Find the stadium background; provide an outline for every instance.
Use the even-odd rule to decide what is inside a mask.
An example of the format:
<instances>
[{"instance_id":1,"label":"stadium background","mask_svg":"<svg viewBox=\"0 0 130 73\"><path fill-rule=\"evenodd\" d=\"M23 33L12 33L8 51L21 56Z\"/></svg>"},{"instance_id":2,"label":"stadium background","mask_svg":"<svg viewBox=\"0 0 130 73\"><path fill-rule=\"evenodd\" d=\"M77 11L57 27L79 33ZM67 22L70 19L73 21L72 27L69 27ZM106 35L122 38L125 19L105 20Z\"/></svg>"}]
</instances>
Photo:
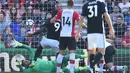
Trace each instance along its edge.
<instances>
[{"instance_id":1,"label":"stadium background","mask_svg":"<svg viewBox=\"0 0 130 73\"><path fill-rule=\"evenodd\" d=\"M9 44L11 39L14 38L20 42L24 43L33 47L35 51L38 45L41 38L40 38L43 34L38 35L31 38L26 35L27 32L30 31L34 32L35 31L43 24L46 18L46 14L49 12L52 12L53 16L55 14L56 10L60 9L61 7L64 8L66 7L66 1L68 0L56 0L58 1L52 0L48 1L48 0L44 1L46 0L0 0L0 14L3 13L4 15L3 20L1 20L2 18L2 16L0 16L0 39L0 71L4 72L5 71L17 71L17 66L16 68L15 63L16 65L14 57L17 54L21 54L26 58L28 59L29 54L27 52L24 48L12 48ZM130 68L130 62L129 64L130 58L130 48L128 44L130 43L129 39L130 39L129 25L130 17L129 15L130 11L129 9L130 5L128 1L127 5L128 8L124 8L124 10L122 5L120 4L124 2L120 0L106 0L106 4L108 9L108 11L111 16L113 22L113 26L115 27L116 37L118 37L114 40L109 38L108 34L107 36L108 31L106 23L105 22L107 40L113 44L116 48L117 51L115 56L114 57L113 61L115 65L126 65ZM82 37L77 43L77 53L82 54L82 49L86 49L87 45L86 38L86 29L83 29L82 32ZM75 3L74 8L74 9L80 13L83 5L87 0L74 0ZM121 18L117 16L122 16L122 17L124 21L122 21L122 27L116 27L114 26L117 22L117 18ZM44 49L42 55L45 56L49 55L54 56L54 54L52 50L48 49L45 50ZM115 6L119 6L119 13L115 14L114 12ZM130 70L129 71L126 73L130 73ZM9 26L11 28L6 28ZM87 22L86 19L85 22ZM6 67L8 68L3 68ZM119 72L114 72L117 73ZM14 15L13 13L14 11ZM2 40L1 38L2 36Z\"/></svg>"}]
</instances>

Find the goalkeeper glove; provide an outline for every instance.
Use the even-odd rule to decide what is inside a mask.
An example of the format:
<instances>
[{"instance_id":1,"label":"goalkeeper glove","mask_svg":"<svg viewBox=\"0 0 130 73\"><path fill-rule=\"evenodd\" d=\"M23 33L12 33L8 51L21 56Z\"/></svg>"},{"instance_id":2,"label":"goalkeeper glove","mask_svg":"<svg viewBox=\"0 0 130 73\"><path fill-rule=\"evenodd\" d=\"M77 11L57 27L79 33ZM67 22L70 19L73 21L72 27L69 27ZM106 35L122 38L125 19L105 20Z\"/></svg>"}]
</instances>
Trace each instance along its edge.
<instances>
[{"instance_id":1,"label":"goalkeeper glove","mask_svg":"<svg viewBox=\"0 0 130 73\"><path fill-rule=\"evenodd\" d=\"M35 61L31 61L33 62L28 66L32 68L35 66Z\"/></svg>"},{"instance_id":2,"label":"goalkeeper glove","mask_svg":"<svg viewBox=\"0 0 130 73\"><path fill-rule=\"evenodd\" d=\"M86 70L86 66L82 67L79 67L80 70Z\"/></svg>"},{"instance_id":3,"label":"goalkeeper glove","mask_svg":"<svg viewBox=\"0 0 130 73\"><path fill-rule=\"evenodd\" d=\"M85 54L80 56L82 56L82 58L88 58L88 54Z\"/></svg>"}]
</instances>

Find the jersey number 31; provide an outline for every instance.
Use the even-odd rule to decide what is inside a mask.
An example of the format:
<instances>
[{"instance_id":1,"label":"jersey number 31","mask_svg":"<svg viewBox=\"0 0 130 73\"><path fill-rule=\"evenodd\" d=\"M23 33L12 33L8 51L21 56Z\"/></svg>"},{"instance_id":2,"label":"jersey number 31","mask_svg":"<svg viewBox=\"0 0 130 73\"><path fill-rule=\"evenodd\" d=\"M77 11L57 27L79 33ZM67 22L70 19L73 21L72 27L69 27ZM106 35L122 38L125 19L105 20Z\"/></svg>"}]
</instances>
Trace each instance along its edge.
<instances>
[{"instance_id":1,"label":"jersey number 31","mask_svg":"<svg viewBox=\"0 0 130 73\"><path fill-rule=\"evenodd\" d=\"M89 18L96 17L97 17L97 5L92 5L94 6L88 6L89 12L88 16Z\"/></svg>"}]
</instances>

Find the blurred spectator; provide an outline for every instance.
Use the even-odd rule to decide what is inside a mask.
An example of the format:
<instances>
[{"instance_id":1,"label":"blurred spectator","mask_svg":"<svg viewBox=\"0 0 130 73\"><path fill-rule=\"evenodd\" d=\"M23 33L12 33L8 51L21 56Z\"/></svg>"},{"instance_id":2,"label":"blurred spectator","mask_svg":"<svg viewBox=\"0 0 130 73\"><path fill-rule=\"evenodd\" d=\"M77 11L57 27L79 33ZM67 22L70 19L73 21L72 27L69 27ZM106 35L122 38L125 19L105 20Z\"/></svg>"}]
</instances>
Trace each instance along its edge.
<instances>
[{"instance_id":1,"label":"blurred spectator","mask_svg":"<svg viewBox=\"0 0 130 73\"><path fill-rule=\"evenodd\" d=\"M31 5L35 4L37 0L25 0L25 3L29 5Z\"/></svg>"},{"instance_id":2,"label":"blurred spectator","mask_svg":"<svg viewBox=\"0 0 130 73\"><path fill-rule=\"evenodd\" d=\"M25 7L29 5L31 5L35 8L38 8L39 6L40 1L38 0L25 0Z\"/></svg>"},{"instance_id":3,"label":"blurred spectator","mask_svg":"<svg viewBox=\"0 0 130 73\"><path fill-rule=\"evenodd\" d=\"M41 20L41 24L44 24L46 16L46 12L42 11L41 10L40 16Z\"/></svg>"},{"instance_id":4,"label":"blurred spectator","mask_svg":"<svg viewBox=\"0 0 130 73\"><path fill-rule=\"evenodd\" d=\"M118 5L120 2L120 0L112 0L114 1L114 5L117 6L118 6Z\"/></svg>"},{"instance_id":5,"label":"blurred spectator","mask_svg":"<svg viewBox=\"0 0 130 73\"><path fill-rule=\"evenodd\" d=\"M52 11L52 17L54 17L59 10L63 8L61 6L58 2L55 6L55 7Z\"/></svg>"},{"instance_id":6,"label":"blurred spectator","mask_svg":"<svg viewBox=\"0 0 130 73\"><path fill-rule=\"evenodd\" d=\"M2 39L3 39L2 36L1 32L0 35L0 49L3 48L5 48L5 46Z\"/></svg>"},{"instance_id":7,"label":"blurred spectator","mask_svg":"<svg viewBox=\"0 0 130 73\"><path fill-rule=\"evenodd\" d=\"M10 42L11 44L11 40L13 40L13 36L12 31L10 27L6 27L8 28L5 28L3 37L4 43L6 48L10 48L11 47Z\"/></svg>"},{"instance_id":8,"label":"blurred spectator","mask_svg":"<svg viewBox=\"0 0 130 73\"><path fill-rule=\"evenodd\" d=\"M0 2L0 12L2 9L2 4Z\"/></svg>"},{"instance_id":9,"label":"blurred spectator","mask_svg":"<svg viewBox=\"0 0 130 73\"><path fill-rule=\"evenodd\" d=\"M33 8L30 4L26 9L25 13L22 15L22 19L24 22L25 24L26 20L32 19L31 20L35 21L34 20Z\"/></svg>"},{"instance_id":10,"label":"blurred spectator","mask_svg":"<svg viewBox=\"0 0 130 73\"><path fill-rule=\"evenodd\" d=\"M18 8L22 6L24 6L25 0L8 0L8 5L11 6L16 6Z\"/></svg>"},{"instance_id":11,"label":"blurred spectator","mask_svg":"<svg viewBox=\"0 0 130 73\"><path fill-rule=\"evenodd\" d=\"M121 37L124 36L125 33L127 29L127 25L124 23L123 18L122 16L118 16L117 19L117 23L116 23L113 25L114 27L116 38L114 41L114 46L117 48L122 48L122 41Z\"/></svg>"},{"instance_id":12,"label":"blurred spectator","mask_svg":"<svg viewBox=\"0 0 130 73\"><path fill-rule=\"evenodd\" d=\"M106 2L105 0L108 11L109 14L113 12L113 8L114 4L112 1L113 0L106 0Z\"/></svg>"},{"instance_id":13,"label":"blurred spectator","mask_svg":"<svg viewBox=\"0 0 130 73\"><path fill-rule=\"evenodd\" d=\"M44 5L44 2L48 0L40 0L39 2L40 10L43 11L44 11L44 7L43 9Z\"/></svg>"},{"instance_id":14,"label":"blurred spectator","mask_svg":"<svg viewBox=\"0 0 130 73\"><path fill-rule=\"evenodd\" d=\"M3 33L6 27L7 28L8 27L10 23L6 21L6 15L4 11L0 11L0 31L3 36Z\"/></svg>"},{"instance_id":15,"label":"blurred spectator","mask_svg":"<svg viewBox=\"0 0 130 73\"><path fill-rule=\"evenodd\" d=\"M58 1L54 0L48 0L46 1L45 1L42 7L44 8L44 11L48 12L52 12L52 11L55 7L56 4L59 3Z\"/></svg>"},{"instance_id":16,"label":"blurred spectator","mask_svg":"<svg viewBox=\"0 0 130 73\"><path fill-rule=\"evenodd\" d=\"M124 23L123 18L122 16L118 16L117 19L117 23L116 23L113 25L115 32L116 37L119 38L122 36L124 36L124 35L126 31L128 26Z\"/></svg>"},{"instance_id":17,"label":"blurred spectator","mask_svg":"<svg viewBox=\"0 0 130 73\"><path fill-rule=\"evenodd\" d=\"M21 16L19 15L17 15L16 18L17 19L10 24L10 28L12 29L12 34L13 32L14 37L17 41L22 42L23 41L23 37L21 35L21 28L22 24L21 21L22 23Z\"/></svg>"},{"instance_id":18,"label":"blurred spectator","mask_svg":"<svg viewBox=\"0 0 130 73\"><path fill-rule=\"evenodd\" d=\"M126 33L124 34L126 35L122 37L122 44L124 48L126 48L130 49L130 27L128 27Z\"/></svg>"},{"instance_id":19,"label":"blurred spectator","mask_svg":"<svg viewBox=\"0 0 130 73\"><path fill-rule=\"evenodd\" d=\"M12 21L12 22L16 21L17 13L18 15L17 8L15 7L11 7L10 10L10 17Z\"/></svg>"},{"instance_id":20,"label":"blurred spectator","mask_svg":"<svg viewBox=\"0 0 130 73\"><path fill-rule=\"evenodd\" d=\"M128 9L130 6L129 0L123 0L121 1L123 2L119 3L119 7L120 7L123 13L128 11Z\"/></svg>"},{"instance_id":21,"label":"blurred spectator","mask_svg":"<svg viewBox=\"0 0 130 73\"><path fill-rule=\"evenodd\" d=\"M119 7L118 6L114 6L113 9L113 13L110 14L111 19L114 25L117 21L117 18L119 15L123 17L124 20L124 18L123 14L119 12Z\"/></svg>"},{"instance_id":22,"label":"blurred spectator","mask_svg":"<svg viewBox=\"0 0 130 73\"><path fill-rule=\"evenodd\" d=\"M0 0L0 4L2 5L2 9L3 7L4 9L8 7L7 2L7 0Z\"/></svg>"},{"instance_id":23,"label":"blurred spectator","mask_svg":"<svg viewBox=\"0 0 130 73\"><path fill-rule=\"evenodd\" d=\"M128 13L127 11L124 18L125 22L129 27L130 25L130 7Z\"/></svg>"}]
</instances>

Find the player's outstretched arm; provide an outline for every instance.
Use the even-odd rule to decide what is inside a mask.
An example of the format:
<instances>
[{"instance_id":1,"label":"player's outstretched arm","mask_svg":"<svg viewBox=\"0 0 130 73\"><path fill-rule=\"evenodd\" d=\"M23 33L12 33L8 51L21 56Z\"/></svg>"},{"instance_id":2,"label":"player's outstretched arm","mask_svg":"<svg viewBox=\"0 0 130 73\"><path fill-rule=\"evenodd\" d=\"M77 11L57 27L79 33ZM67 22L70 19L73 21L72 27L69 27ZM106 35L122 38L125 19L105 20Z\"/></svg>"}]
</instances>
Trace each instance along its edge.
<instances>
[{"instance_id":1,"label":"player's outstretched arm","mask_svg":"<svg viewBox=\"0 0 130 73\"><path fill-rule=\"evenodd\" d=\"M87 26L84 22L84 16L81 16L79 22L80 27L83 27L87 28Z\"/></svg>"},{"instance_id":2,"label":"player's outstretched arm","mask_svg":"<svg viewBox=\"0 0 130 73\"><path fill-rule=\"evenodd\" d=\"M114 29L112 23L112 22L108 13L106 12L105 11L104 16L109 28L109 33L112 38L115 38Z\"/></svg>"},{"instance_id":3,"label":"player's outstretched arm","mask_svg":"<svg viewBox=\"0 0 130 73\"><path fill-rule=\"evenodd\" d=\"M25 48L28 52L31 60L34 60L34 52L30 46L23 44L15 40L13 40L11 44L13 47L21 47Z\"/></svg>"}]
</instances>

